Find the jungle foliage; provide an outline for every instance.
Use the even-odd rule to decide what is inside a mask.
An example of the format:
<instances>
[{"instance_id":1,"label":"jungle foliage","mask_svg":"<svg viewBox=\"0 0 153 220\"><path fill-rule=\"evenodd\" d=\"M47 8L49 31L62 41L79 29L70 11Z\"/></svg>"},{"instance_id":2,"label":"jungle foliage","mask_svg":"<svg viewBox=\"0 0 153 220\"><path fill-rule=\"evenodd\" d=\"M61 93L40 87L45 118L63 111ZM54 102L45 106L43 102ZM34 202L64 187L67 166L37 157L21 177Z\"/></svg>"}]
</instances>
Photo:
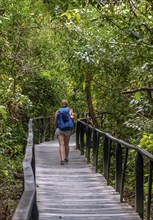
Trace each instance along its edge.
<instances>
[{"instance_id":1,"label":"jungle foliage","mask_svg":"<svg viewBox=\"0 0 153 220\"><path fill-rule=\"evenodd\" d=\"M71 0L64 1L58 0L7 0L1 1L0 8L0 62L1 66L0 71L0 193L2 196L4 191L11 193L10 199L4 198L1 202L0 215L5 216L5 219L10 219L16 204L13 201L20 196L16 191L17 186L22 185L21 182L22 171L21 162L23 158L27 135L27 123L30 117L53 115L56 110L59 106L62 98L67 98L70 104L77 113L89 111L94 125L100 127L95 115L100 114L103 116L102 125L101 129L136 146L143 147L153 154L153 37L153 2L145 0L140 1L128 0L117 1L109 0L77 0L79 1ZM12 187L12 182L17 183Z\"/></svg>"}]
</instances>

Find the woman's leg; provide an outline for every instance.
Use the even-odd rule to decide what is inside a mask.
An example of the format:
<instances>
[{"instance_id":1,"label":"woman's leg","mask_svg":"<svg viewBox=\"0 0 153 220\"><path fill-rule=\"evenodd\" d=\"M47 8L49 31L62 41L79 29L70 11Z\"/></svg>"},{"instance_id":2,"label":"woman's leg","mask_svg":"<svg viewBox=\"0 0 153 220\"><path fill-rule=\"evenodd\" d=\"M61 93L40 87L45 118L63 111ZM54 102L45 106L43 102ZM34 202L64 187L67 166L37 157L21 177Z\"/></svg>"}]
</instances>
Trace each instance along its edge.
<instances>
[{"instance_id":1,"label":"woman's leg","mask_svg":"<svg viewBox=\"0 0 153 220\"><path fill-rule=\"evenodd\" d=\"M65 136L64 138L65 152L65 159L68 160L69 154L69 144L70 136Z\"/></svg>"},{"instance_id":2,"label":"woman's leg","mask_svg":"<svg viewBox=\"0 0 153 220\"><path fill-rule=\"evenodd\" d=\"M59 152L61 160L62 161L64 161L65 155L65 140L64 142L65 136L64 135L60 135L58 136L59 146Z\"/></svg>"}]
</instances>

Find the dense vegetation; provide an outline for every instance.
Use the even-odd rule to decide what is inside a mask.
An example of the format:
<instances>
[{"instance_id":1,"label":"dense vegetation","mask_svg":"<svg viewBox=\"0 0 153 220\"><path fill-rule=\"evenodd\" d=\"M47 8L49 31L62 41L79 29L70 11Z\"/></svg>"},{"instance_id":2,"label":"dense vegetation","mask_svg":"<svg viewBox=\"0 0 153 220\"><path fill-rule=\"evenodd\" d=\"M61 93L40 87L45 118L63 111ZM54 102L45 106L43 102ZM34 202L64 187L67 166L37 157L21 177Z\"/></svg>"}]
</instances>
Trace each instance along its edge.
<instances>
[{"instance_id":1,"label":"dense vegetation","mask_svg":"<svg viewBox=\"0 0 153 220\"><path fill-rule=\"evenodd\" d=\"M103 114L103 120L102 129L137 146L142 147L153 153L153 129L152 125L153 121L153 12L153 2L145 0L140 1L128 0L119 1L105 0L96 1L92 0L64 1L56 0L7 0L1 1L0 12L0 62L1 64L0 73L0 191L1 204L0 211L0 216L4 216L3 219L10 219L16 205L13 201L18 199L22 191L22 171L21 162L23 158L27 134L27 123L29 118L42 115L52 115L58 107L62 98L67 98L76 112L81 112L90 111L94 125L98 127L100 126L96 120L95 114Z\"/></svg>"}]
</instances>

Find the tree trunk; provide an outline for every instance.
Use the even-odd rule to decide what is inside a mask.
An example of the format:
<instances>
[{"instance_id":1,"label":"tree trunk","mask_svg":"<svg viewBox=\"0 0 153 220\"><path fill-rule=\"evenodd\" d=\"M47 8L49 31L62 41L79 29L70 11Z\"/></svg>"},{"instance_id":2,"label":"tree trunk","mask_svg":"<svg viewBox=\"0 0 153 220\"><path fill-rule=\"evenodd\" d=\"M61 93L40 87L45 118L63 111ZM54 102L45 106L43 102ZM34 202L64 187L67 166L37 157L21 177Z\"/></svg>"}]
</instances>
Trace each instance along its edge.
<instances>
[{"instance_id":1,"label":"tree trunk","mask_svg":"<svg viewBox=\"0 0 153 220\"><path fill-rule=\"evenodd\" d=\"M88 108L90 116L95 127L98 128L100 127L95 114L93 106L92 99L91 88L92 76L90 72L86 71L86 75L85 88L86 95Z\"/></svg>"}]
</instances>

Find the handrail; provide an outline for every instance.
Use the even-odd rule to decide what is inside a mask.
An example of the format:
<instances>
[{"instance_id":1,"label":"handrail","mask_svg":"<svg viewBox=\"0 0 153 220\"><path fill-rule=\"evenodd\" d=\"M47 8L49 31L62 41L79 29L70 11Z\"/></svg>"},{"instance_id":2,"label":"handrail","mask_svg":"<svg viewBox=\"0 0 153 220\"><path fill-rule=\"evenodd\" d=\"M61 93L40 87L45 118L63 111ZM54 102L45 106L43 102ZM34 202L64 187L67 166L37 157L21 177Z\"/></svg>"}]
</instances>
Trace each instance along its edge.
<instances>
[{"instance_id":1,"label":"handrail","mask_svg":"<svg viewBox=\"0 0 153 220\"><path fill-rule=\"evenodd\" d=\"M116 138L111 135L91 126L91 125L87 123L87 118L81 118L83 119L78 119L77 123L76 132L76 139L77 147L80 151L83 156L85 148L86 150L87 163L91 161L91 148L93 153L93 165L95 166L95 170L97 173L99 164L98 163L98 157L100 145L100 141L102 137L103 142L102 146L103 150L103 174L107 181L108 186L109 183L111 163L110 163L112 155L113 144L116 144L115 150L115 183L116 191L120 193L120 201L123 202L123 197L126 171L128 158L129 149L136 151L135 164L135 211L139 214L142 219L144 218L144 158L147 158L149 161L148 196L147 197L147 211L146 209L147 216L147 220L151 220L151 198L153 192L152 188L153 182L153 155L144 149L139 148L128 143L122 140ZM123 150L125 151L123 155Z\"/></svg>"},{"instance_id":2,"label":"handrail","mask_svg":"<svg viewBox=\"0 0 153 220\"><path fill-rule=\"evenodd\" d=\"M17 208L12 218L12 220L25 220L30 219L31 216L34 216L34 213L37 213L36 209L33 208L34 207L36 208L36 192L34 175L32 167L33 161L34 160L33 155L33 144L34 146L33 139L33 127L32 129L33 122L32 124L33 120L31 118L28 125L28 136L26 150L25 156L23 162L24 183L24 191Z\"/></svg>"},{"instance_id":3,"label":"handrail","mask_svg":"<svg viewBox=\"0 0 153 220\"><path fill-rule=\"evenodd\" d=\"M36 195L35 174L35 157L34 152L35 154L34 147L34 143L41 143L45 141L45 140L49 140L53 138L54 131L53 118L54 117L45 117L41 116L41 117L34 118L29 120L28 127L28 135L26 148L25 155L24 159L22 163L23 167L24 181L24 190L18 205L12 218L12 220L27 220L31 219L35 220L39 219L37 206L36 199Z\"/></svg>"}]
</instances>

